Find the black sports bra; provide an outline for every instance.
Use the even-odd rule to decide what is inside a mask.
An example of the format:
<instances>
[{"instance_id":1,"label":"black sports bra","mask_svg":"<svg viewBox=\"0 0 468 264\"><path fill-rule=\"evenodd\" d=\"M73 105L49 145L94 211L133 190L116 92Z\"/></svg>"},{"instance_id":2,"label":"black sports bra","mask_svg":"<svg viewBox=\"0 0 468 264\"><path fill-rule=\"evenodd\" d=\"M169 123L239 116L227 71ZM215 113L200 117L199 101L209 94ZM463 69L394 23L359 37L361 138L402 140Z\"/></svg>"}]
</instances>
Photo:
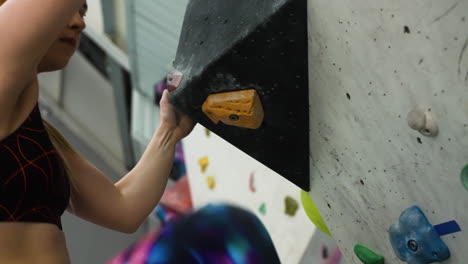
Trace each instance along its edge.
<instances>
[{"instance_id":1,"label":"black sports bra","mask_svg":"<svg viewBox=\"0 0 468 264\"><path fill-rule=\"evenodd\" d=\"M70 194L70 187L64 167L44 127L38 104L37 103L29 116L17 130L2 140L0 140L0 222L42 222L55 224L62 231L61 216L68 205Z\"/></svg>"}]
</instances>

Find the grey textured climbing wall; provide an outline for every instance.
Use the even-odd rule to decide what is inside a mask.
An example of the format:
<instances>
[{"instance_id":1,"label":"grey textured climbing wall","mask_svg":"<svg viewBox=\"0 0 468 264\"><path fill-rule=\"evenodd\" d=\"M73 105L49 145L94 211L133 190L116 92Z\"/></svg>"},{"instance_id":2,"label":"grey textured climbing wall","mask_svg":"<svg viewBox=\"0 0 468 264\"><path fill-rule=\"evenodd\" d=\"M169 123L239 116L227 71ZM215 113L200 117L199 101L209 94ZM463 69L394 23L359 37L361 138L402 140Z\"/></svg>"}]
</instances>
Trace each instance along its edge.
<instances>
[{"instance_id":1,"label":"grey textured climbing wall","mask_svg":"<svg viewBox=\"0 0 468 264\"><path fill-rule=\"evenodd\" d=\"M468 0L438 0L395 1L377 0L309 0L309 57L310 103L311 195L348 262L361 263L352 251L356 243L365 246L385 257L386 263L401 263L395 254L390 243L388 229L397 222L401 213L412 205L418 205L433 225L454 220L464 229L468 228L468 191L463 188L461 173L468 160ZM464 231L441 237L451 251L451 258L443 263L466 263L468 234Z\"/></svg>"}]
</instances>

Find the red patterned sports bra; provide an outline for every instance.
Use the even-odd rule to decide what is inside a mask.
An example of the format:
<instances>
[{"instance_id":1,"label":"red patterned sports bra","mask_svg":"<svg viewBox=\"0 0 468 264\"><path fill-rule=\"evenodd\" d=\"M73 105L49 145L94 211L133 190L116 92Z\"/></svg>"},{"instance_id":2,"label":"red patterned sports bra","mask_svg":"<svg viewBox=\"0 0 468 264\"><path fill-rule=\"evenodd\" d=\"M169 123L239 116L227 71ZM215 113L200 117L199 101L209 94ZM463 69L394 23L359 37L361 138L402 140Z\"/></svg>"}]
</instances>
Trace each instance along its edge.
<instances>
[{"instance_id":1,"label":"red patterned sports bra","mask_svg":"<svg viewBox=\"0 0 468 264\"><path fill-rule=\"evenodd\" d=\"M64 167L44 127L38 104L37 103L29 116L17 130L2 140L0 140L0 222L38 222L55 224L62 231L61 216L68 205L70 194L70 187Z\"/></svg>"}]
</instances>

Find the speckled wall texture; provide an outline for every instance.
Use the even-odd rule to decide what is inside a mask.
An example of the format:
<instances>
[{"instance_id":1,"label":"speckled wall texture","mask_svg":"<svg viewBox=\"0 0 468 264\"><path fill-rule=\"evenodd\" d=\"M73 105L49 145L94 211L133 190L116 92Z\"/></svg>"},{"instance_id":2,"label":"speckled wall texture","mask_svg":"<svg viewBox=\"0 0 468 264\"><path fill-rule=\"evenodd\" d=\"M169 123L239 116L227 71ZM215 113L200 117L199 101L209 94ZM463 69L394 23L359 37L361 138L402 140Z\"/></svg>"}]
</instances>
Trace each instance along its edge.
<instances>
[{"instance_id":1,"label":"speckled wall texture","mask_svg":"<svg viewBox=\"0 0 468 264\"><path fill-rule=\"evenodd\" d=\"M453 1L419 0L414 1L356 0L308 0L309 21L310 137L311 161L311 195L348 262L360 263L352 250L357 243L366 246L386 258L386 263L400 263L391 246L388 231L389 227L397 222L401 213L412 205L418 205L433 225L455 220L462 230L468 226L468 193L462 184L461 173L468 161L468 29L468 0ZM441 237L451 251L451 258L444 263L466 263L468 236L463 231Z\"/></svg>"}]
</instances>

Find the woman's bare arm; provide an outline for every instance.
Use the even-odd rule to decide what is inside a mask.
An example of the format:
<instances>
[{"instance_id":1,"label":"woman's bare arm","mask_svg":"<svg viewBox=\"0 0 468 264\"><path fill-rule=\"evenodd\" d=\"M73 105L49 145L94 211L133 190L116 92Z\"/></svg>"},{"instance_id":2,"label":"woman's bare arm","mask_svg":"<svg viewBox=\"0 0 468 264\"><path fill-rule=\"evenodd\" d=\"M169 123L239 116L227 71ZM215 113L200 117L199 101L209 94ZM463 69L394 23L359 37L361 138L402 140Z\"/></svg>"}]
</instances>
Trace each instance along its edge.
<instances>
[{"instance_id":1,"label":"woman's bare arm","mask_svg":"<svg viewBox=\"0 0 468 264\"><path fill-rule=\"evenodd\" d=\"M164 191L172 165L175 151L175 143L172 139L169 131L161 128L154 136L137 165L128 174L114 185L102 172L78 154L67 152L66 158L73 173L72 177L76 180L77 191L73 197L72 202L73 206L68 208L70 212L81 218L107 228L126 233L134 233L158 203Z\"/></svg>"},{"instance_id":2,"label":"woman's bare arm","mask_svg":"<svg viewBox=\"0 0 468 264\"><path fill-rule=\"evenodd\" d=\"M129 173L114 185L104 174L83 158L76 154L68 153L66 157L77 183L78 192L72 201L73 207L68 210L84 219L105 227L127 233L132 233L140 226L158 203L164 191L173 162L176 143L190 133L193 128L194 122L190 118L175 111L168 100L168 94L166 90L161 100L161 122L159 127L139 162Z\"/></svg>"}]
</instances>

